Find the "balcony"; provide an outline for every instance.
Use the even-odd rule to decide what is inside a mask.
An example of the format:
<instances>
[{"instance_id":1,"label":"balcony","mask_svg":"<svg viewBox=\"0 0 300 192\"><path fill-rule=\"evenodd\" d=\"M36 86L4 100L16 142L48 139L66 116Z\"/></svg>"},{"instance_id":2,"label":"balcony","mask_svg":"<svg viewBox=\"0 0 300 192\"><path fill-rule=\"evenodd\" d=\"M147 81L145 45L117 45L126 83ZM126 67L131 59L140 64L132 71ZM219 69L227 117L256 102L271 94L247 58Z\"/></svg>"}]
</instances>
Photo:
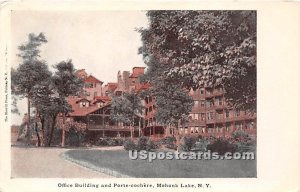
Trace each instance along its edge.
<instances>
[{"instance_id":1,"label":"balcony","mask_svg":"<svg viewBox=\"0 0 300 192\"><path fill-rule=\"evenodd\" d=\"M87 125L87 129L90 130L104 130L119 131L128 131L132 129L132 127L133 126L125 126L109 125L93 125L89 124L91 125ZM140 129L139 128L138 126L134 126L133 128L136 130Z\"/></svg>"}]
</instances>

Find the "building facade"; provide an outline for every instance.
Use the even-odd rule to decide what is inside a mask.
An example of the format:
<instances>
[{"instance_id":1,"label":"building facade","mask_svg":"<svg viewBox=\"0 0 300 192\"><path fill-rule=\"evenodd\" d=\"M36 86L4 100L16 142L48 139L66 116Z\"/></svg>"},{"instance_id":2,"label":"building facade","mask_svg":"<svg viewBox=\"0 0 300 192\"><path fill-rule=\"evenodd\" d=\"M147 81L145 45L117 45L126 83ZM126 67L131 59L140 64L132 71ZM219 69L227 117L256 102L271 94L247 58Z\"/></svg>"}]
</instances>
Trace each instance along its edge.
<instances>
[{"instance_id":1,"label":"building facade","mask_svg":"<svg viewBox=\"0 0 300 192\"><path fill-rule=\"evenodd\" d=\"M146 90L150 88L150 84L144 84L140 82L140 78L144 73L145 67L134 67L131 73L128 71L118 72L116 83L111 82L102 87L103 82L90 75L81 70L80 74L84 79L85 85L84 90L90 94L86 96L69 99L74 112L69 115L76 120L86 122L89 130L98 131L105 133L111 132L120 133L111 135L122 135L127 136L133 130L133 135L143 135L153 137L161 137L174 135L175 131L171 126L163 126L156 121L155 116L157 107L155 100L152 96L147 96L142 102L144 106L144 112L137 117L133 128L124 125L116 124L110 120L109 116L112 97L121 95L127 92ZM193 100L194 104L190 113L188 122L179 126L179 131L180 135L208 136L227 137L237 130L242 130L250 134L256 135L256 115L245 111L237 110L229 106L225 101L223 87L207 88L192 90L189 93Z\"/></svg>"}]
</instances>

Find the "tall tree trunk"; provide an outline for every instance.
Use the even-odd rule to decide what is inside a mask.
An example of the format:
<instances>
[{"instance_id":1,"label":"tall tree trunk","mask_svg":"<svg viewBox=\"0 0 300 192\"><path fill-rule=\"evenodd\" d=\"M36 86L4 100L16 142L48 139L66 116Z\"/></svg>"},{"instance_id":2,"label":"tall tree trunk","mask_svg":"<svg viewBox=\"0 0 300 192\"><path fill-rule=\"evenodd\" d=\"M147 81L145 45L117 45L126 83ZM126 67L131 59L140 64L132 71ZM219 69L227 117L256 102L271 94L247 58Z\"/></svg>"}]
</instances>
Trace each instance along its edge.
<instances>
[{"instance_id":1,"label":"tall tree trunk","mask_svg":"<svg viewBox=\"0 0 300 192\"><path fill-rule=\"evenodd\" d=\"M40 134L39 136L37 125L37 121L35 121L35 130L38 141L37 146L40 147L41 143Z\"/></svg>"},{"instance_id":2,"label":"tall tree trunk","mask_svg":"<svg viewBox=\"0 0 300 192\"><path fill-rule=\"evenodd\" d=\"M65 147L65 113L63 113L63 120L62 133L62 138L61 147Z\"/></svg>"},{"instance_id":3,"label":"tall tree trunk","mask_svg":"<svg viewBox=\"0 0 300 192\"><path fill-rule=\"evenodd\" d=\"M42 133L41 140L41 146L45 146L45 137L46 139L45 134L46 136L45 131L45 121L44 117L41 117L40 115L41 127L41 135Z\"/></svg>"},{"instance_id":4,"label":"tall tree trunk","mask_svg":"<svg viewBox=\"0 0 300 192\"><path fill-rule=\"evenodd\" d=\"M36 111L35 118L35 130L38 141L37 146L40 147L41 145L41 139L40 135L38 131L38 111Z\"/></svg>"},{"instance_id":5,"label":"tall tree trunk","mask_svg":"<svg viewBox=\"0 0 300 192\"><path fill-rule=\"evenodd\" d=\"M133 138L133 133L132 129L133 129L132 125L130 125L131 138Z\"/></svg>"},{"instance_id":6,"label":"tall tree trunk","mask_svg":"<svg viewBox=\"0 0 300 192\"><path fill-rule=\"evenodd\" d=\"M175 136L176 140L177 151L179 151L180 145L180 139L179 130L178 129L180 128L176 128L176 132Z\"/></svg>"},{"instance_id":7,"label":"tall tree trunk","mask_svg":"<svg viewBox=\"0 0 300 192\"><path fill-rule=\"evenodd\" d=\"M48 145L50 148L52 140L54 131L54 129L56 121L56 114L54 117L53 115L52 122L49 138Z\"/></svg>"},{"instance_id":8,"label":"tall tree trunk","mask_svg":"<svg viewBox=\"0 0 300 192\"><path fill-rule=\"evenodd\" d=\"M27 99L28 103L27 104L27 111L28 115L27 113L28 120L27 129L27 144L30 145L30 135L31 137L30 133L31 135L30 128L31 123L30 116L30 97L28 93Z\"/></svg>"},{"instance_id":9,"label":"tall tree trunk","mask_svg":"<svg viewBox=\"0 0 300 192\"><path fill-rule=\"evenodd\" d=\"M141 117L139 117L139 137L141 137Z\"/></svg>"}]
</instances>

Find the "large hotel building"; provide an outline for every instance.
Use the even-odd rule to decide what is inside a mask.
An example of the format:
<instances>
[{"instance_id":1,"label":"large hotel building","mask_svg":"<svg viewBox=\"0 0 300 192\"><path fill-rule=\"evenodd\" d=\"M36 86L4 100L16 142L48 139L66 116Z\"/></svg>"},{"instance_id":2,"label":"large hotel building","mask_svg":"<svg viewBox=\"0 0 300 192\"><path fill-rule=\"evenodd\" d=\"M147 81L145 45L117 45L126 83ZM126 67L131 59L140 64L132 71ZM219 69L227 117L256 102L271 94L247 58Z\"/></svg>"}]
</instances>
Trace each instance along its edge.
<instances>
[{"instance_id":1,"label":"large hotel building","mask_svg":"<svg viewBox=\"0 0 300 192\"><path fill-rule=\"evenodd\" d=\"M126 92L137 91L150 88L150 84L142 84L139 77L144 74L144 67L134 67L131 72L127 71L121 72L119 71L117 75L117 82L110 82L103 86L103 82L99 80L95 77L86 73L84 69L77 71L77 75L84 79L85 85L84 89L85 93L82 97L75 96L69 97L68 100L74 111L69 114L69 118L86 123L88 131L96 135L100 134L103 136L122 136L126 137L133 136L139 136L143 135L153 137L162 137L174 134L174 129L170 126L163 126L156 122L155 118L156 106L155 99L149 96L144 99L143 104L145 108L144 113L136 116L133 128L122 124L113 122L110 118L110 109L112 96L119 96ZM179 133L182 135L191 135L214 136L218 137L223 136L230 136L235 130L242 130L250 134L256 134L256 115L246 113L245 111L236 110L226 104L223 94L222 86L213 88L203 88L195 90L191 90L189 94L194 99L194 105L189 115L189 119L188 123L179 126Z\"/></svg>"}]
</instances>

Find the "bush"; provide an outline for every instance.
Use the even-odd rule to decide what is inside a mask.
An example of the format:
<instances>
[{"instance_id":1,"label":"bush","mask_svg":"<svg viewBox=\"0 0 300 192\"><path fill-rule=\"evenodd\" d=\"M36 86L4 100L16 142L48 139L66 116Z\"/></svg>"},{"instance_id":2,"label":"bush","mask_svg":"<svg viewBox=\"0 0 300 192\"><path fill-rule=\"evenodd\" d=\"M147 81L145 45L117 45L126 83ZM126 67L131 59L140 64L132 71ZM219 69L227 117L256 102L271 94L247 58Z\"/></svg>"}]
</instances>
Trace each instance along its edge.
<instances>
[{"instance_id":1,"label":"bush","mask_svg":"<svg viewBox=\"0 0 300 192\"><path fill-rule=\"evenodd\" d=\"M185 137L187 136L183 137L182 143L180 145L180 149L184 151L191 151L191 150L195 144L197 140L195 137Z\"/></svg>"},{"instance_id":2,"label":"bush","mask_svg":"<svg viewBox=\"0 0 300 192\"><path fill-rule=\"evenodd\" d=\"M100 137L96 142L95 144L98 146L122 146L124 142L125 141L121 138L118 138Z\"/></svg>"},{"instance_id":3,"label":"bush","mask_svg":"<svg viewBox=\"0 0 300 192\"><path fill-rule=\"evenodd\" d=\"M149 139L150 138L146 137L143 136L139 138L138 141L137 146L138 150L147 150L148 148L148 143Z\"/></svg>"},{"instance_id":4,"label":"bush","mask_svg":"<svg viewBox=\"0 0 300 192\"><path fill-rule=\"evenodd\" d=\"M154 149L158 149L159 147L159 143L157 143L149 139L147 143L147 145L146 150L149 151L153 151Z\"/></svg>"},{"instance_id":5,"label":"bush","mask_svg":"<svg viewBox=\"0 0 300 192\"><path fill-rule=\"evenodd\" d=\"M123 145L125 150L137 150L137 146L133 141L129 139L130 140L125 140Z\"/></svg>"},{"instance_id":6,"label":"bush","mask_svg":"<svg viewBox=\"0 0 300 192\"><path fill-rule=\"evenodd\" d=\"M235 143L237 147L237 151L240 152L256 152L256 141L253 139L249 138L249 139L242 141L237 142Z\"/></svg>"},{"instance_id":7,"label":"bush","mask_svg":"<svg viewBox=\"0 0 300 192\"><path fill-rule=\"evenodd\" d=\"M196 142L192 148L191 150L194 151L200 151L204 152L207 151L207 148L209 144L209 141L207 141L203 139L201 140Z\"/></svg>"},{"instance_id":8,"label":"bush","mask_svg":"<svg viewBox=\"0 0 300 192\"><path fill-rule=\"evenodd\" d=\"M175 142L176 142L176 138L174 137L172 137L168 136L170 137L166 137L162 139L160 140L162 141L160 141L162 145L163 145L167 148L171 149L175 149L177 148Z\"/></svg>"},{"instance_id":9,"label":"bush","mask_svg":"<svg viewBox=\"0 0 300 192\"><path fill-rule=\"evenodd\" d=\"M238 130L232 133L232 137L235 139L244 139L249 137L249 136L246 132L241 130Z\"/></svg>"},{"instance_id":10,"label":"bush","mask_svg":"<svg viewBox=\"0 0 300 192\"><path fill-rule=\"evenodd\" d=\"M211 144L210 143L207 147L207 149L213 152L218 152L219 155L223 155L227 152L231 152L232 153L236 152L237 148L237 146L233 144L232 145L229 141L222 139L217 139L216 141Z\"/></svg>"}]
</instances>

